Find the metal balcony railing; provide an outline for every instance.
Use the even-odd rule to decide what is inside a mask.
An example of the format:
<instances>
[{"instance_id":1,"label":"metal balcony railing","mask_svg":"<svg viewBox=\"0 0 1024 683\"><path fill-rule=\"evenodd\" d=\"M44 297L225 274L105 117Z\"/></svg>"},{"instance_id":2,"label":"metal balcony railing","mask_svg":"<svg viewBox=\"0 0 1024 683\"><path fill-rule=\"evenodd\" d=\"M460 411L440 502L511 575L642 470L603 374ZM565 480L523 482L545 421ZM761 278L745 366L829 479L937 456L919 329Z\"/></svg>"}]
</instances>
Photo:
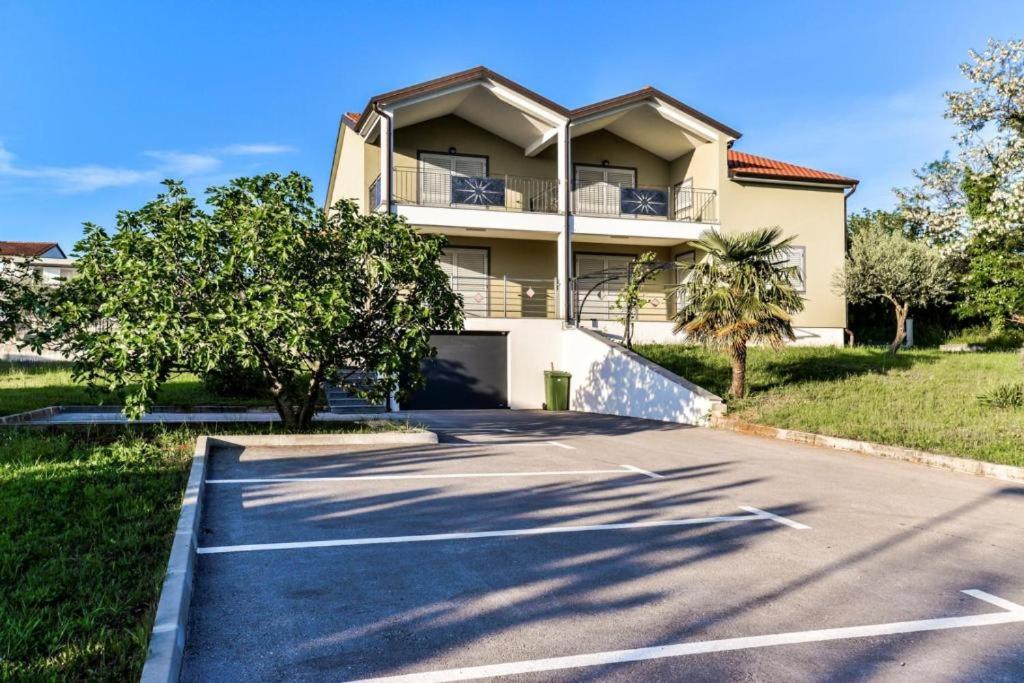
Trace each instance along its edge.
<instances>
[{"instance_id":1,"label":"metal balcony railing","mask_svg":"<svg viewBox=\"0 0 1024 683\"><path fill-rule=\"evenodd\" d=\"M398 203L431 206L544 213L558 213L558 180L498 174L494 174L484 177L466 176L440 171L431 171L413 168L397 168L394 172L393 198Z\"/></svg>"},{"instance_id":2,"label":"metal balcony railing","mask_svg":"<svg viewBox=\"0 0 1024 683\"><path fill-rule=\"evenodd\" d=\"M381 206L382 202L381 185L381 177L379 174L369 186L369 194L371 205L371 210L374 210Z\"/></svg>"},{"instance_id":3,"label":"metal balcony railing","mask_svg":"<svg viewBox=\"0 0 1024 683\"><path fill-rule=\"evenodd\" d=\"M450 280L453 290L463 298L464 315L468 318L557 318L558 287L557 278L526 278L509 275L496 276L452 276Z\"/></svg>"},{"instance_id":4,"label":"metal balcony railing","mask_svg":"<svg viewBox=\"0 0 1024 683\"><path fill-rule=\"evenodd\" d=\"M605 282L607 274L595 277L581 276L575 280L572 294L573 308L582 323L593 320L606 321L622 320L626 311L618 305L618 297L625 285L625 275L619 280ZM645 303L638 309L637 322L663 322L672 320L679 308L679 297L676 283L646 283L641 288L641 296Z\"/></svg>"},{"instance_id":5,"label":"metal balcony railing","mask_svg":"<svg viewBox=\"0 0 1024 683\"><path fill-rule=\"evenodd\" d=\"M681 183L670 187L662 186L621 187L613 184L601 182L576 187L573 192L573 213L580 215L603 216L644 219L657 219L706 223L717 222L717 199L715 190L694 188Z\"/></svg>"}]
</instances>

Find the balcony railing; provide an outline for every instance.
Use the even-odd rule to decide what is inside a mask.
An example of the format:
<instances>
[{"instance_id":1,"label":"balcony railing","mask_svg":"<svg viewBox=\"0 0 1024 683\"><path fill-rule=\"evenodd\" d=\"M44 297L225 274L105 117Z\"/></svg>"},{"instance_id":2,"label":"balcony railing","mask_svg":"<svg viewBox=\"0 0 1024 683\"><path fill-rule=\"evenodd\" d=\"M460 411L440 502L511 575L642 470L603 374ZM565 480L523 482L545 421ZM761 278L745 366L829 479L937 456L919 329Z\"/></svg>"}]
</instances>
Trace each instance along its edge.
<instances>
[{"instance_id":1,"label":"balcony railing","mask_svg":"<svg viewBox=\"0 0 1024 683\"><path fill-rule=\"evenodd\" d=\"M526 278L508 275L496 276L451 276L451 285L454 291L462 297L464 314L468 318L557 318L558 287L557 278Z\"/></svg>"},{"instance_id":2,"label":"balcony railing","mask_svg":"<svg viewBox=\"0 0 1024 683\"><path fill-rule=\"evenodd\" d=\"M573 210L576 215L607 216L640 219L657 219L705 223L717 222L716 191L708 189L698 189L681 183L670 187L664 186L623 187L608 183L595 183L576 187L573 193Z\"/></svg>"},{"instance_id":3,"label":"balcony railing","mask_svg":"<svg viewBox=\"0 0 1024 683\"><path fill-rule=\"evenodd\" d=\"M382 202L381 187L381 177L379 174L370 185L369 188L369 194L371 205L371 209L376 209L381 206Z\"/></svg>"},{"instance_id":4,"label":"balcony railing","mask_svg":"<svg viewBox=\"0 0 1024 683\"><path fill-rule=\"evenodd\" d=\"M574 310L582 323L593 320L606 321L622 320L626 311L618 303L618 297L625 285L625 276L618 280L606 282L607 276L589 278L584 276L576 279L572 297ZM641 288L641 297L645 304L638 309L636 320L642 322L663 322L672 320L679 307L678 295L676 291L677 285L670 283L646 283Z\"/></svg>"},{"instance_id":5,"label":"balcony railing","mask_svg":"<svg viewBox=\"0 0 1024 683\"><path fill-rule=\"evenodd\" d=\"M433 171L411 168L396 168L393 194L394 200L399 203L429 206L544 213L558 213L558 180L498 174L481 177L459 175L440 171Z\"/></svg>"}]
</instances>

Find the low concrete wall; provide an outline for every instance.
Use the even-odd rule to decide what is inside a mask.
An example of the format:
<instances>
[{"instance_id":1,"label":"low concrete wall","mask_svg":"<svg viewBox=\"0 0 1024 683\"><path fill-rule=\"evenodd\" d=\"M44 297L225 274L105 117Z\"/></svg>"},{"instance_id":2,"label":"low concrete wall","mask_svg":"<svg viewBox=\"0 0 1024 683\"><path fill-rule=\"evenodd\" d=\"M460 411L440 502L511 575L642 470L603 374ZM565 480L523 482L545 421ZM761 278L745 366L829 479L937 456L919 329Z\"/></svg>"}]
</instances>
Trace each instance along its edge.
<instances>
[{"instance_id":1,"label":"low concrete wall","mask_svg":"<svg viewBox=\"0 0 1024 683\"><path fill-rule=\"evenodd\" d=\"M661 343L670 344L685 343L686 335L674 333L675 322L639 321L634 326L634 344ZM790 343L795 346L825 346L842 347L845 342L845 334L843 328L795 328L796 340ZM615 339L621 339L624 331L623 323L612 320L582 320L581 328L601 332Z\"/></svg>"},{"instance_id":2,"label":"low concrete wall","mask_svg":"<svg viewBox=\"0 0 1024 683\"><path fill-rule=\"evenodd\" d=\"M595 332L583 329L568 329L561 333L561 369L571 373L570 406L571 410L632 417L686 424L705 425L712 415L725 414L725 405L721 398L624 348Z\"/></svg>"}]
</instances>

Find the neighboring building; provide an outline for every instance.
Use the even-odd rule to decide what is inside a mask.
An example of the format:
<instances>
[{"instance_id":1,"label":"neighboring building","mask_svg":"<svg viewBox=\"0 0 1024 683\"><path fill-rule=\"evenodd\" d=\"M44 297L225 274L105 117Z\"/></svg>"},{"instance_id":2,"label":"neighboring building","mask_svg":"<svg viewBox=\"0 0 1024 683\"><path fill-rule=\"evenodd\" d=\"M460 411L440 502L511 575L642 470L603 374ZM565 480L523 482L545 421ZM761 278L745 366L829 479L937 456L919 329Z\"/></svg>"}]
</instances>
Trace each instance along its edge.
<instances>
[{"instance_id":1,"label":"neighboring building","mask_svg":"<svg viewBox=\"0 0 1024 683\"><path fill-rule=\"evenodd\" d=\"M0 241L0 259L8 259L12 261L32 261L36 270L40 272L43 284L54 286L75 274L74 260L69 258L57 242L32 242ZM45 350L40 355L28 349L19 349L16 342L4 342L0 339L0 361L27 361L65 360L63 356L53 351ZM4 264L0 263L0 269Z\"/></svg>"},{"instance_id":2,"label":"neighboring building","mask_svg":"<svg viewBox=\"0 0 1024 683\"><path fill-rule=\"evenodd\" d=\"M52 242L28 242L0 241L0 257L18 261L33 260L36 268L41 272L44 284L55 284L74 275L74 261L68 257L58 243Z\"/></svg>"},{"instance_id":3,"label":"neighboring building","mask_svg":"<svg viewBox=\"0 0 1024 683\"><path fill-rule=\"evenodd\" d=\"M830 284L844 257L845 196L856 187L857 180L732 150L741 133L652 87L571 110L483 67L372 97L361 113L345 113L339 127L327 199L328 206L343 198L354 198L364 211L388 210L402 215L420 230L449 236L443 264L465 301L467 337L437 340L441 357L459 358L462 385L479 385L475 403L462 396L457 403L540 407L540 371L561 363L560 335L563 323L579 318L581 326L619 334L621 313L614 304L622 279L604 281L625 270L634 256L652 249L660 261L701 258L690 244L708 227L728 233L775 225L796 238L792 259L802 270L806 310L796 319L801 343L842 345L847 305ZM680 339L673 334L672 272L650 286L635 334L639 341ZM423 404L441 407L448 392L436 391Z\"/></svg>"}]
</instances>

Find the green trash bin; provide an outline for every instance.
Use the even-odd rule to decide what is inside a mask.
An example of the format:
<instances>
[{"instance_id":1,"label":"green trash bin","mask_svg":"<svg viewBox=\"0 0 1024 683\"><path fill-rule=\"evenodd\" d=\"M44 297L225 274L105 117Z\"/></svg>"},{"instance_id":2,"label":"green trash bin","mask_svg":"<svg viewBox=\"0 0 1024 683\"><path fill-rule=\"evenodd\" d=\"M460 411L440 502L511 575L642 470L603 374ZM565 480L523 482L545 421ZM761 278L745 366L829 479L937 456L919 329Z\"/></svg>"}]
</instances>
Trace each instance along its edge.
<instances>
[{"instance_id":1,"label":"green trash bin","mask_svg":"<svg viewBox=\"0 0 1024 683\"><path fill-rule=\"evenodd\" d=\"M565 371L549 370L544 372L545 380L545 409L551 411L564 411L569 409L569 391L571 374Z\"/></svg>"}]
</instances>

